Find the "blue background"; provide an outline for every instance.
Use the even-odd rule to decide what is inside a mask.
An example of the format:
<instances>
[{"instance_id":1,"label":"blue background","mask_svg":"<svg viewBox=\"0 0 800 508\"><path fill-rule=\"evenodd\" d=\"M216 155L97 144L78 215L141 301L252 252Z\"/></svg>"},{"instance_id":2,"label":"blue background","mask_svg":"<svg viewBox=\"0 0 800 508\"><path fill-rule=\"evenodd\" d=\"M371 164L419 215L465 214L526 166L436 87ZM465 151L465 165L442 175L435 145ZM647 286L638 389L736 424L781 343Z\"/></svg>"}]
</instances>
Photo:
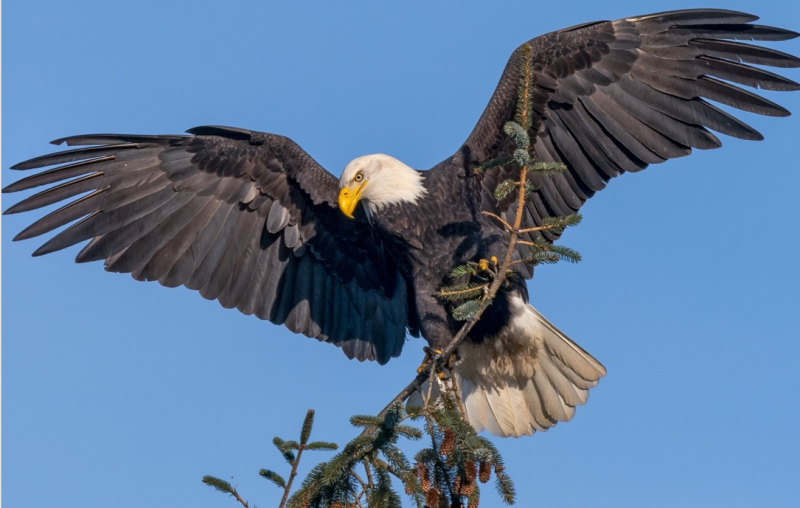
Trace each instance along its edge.
<instances>
[{"instance_id":1,"label":"blue background","mask_svg":"<svg viewBox=\"0 0 800 508\"><path fill-rule=\"evenodd\" d=\"M607 366L609 373L572 421L529 439L495 440L517 485L519 506L798 506L800 404L797 389L798 328L797 261L798 118L776 119L740 114L767 137L757 144L723 137L724 149L694 155L615 180L583 209L584 223L566 234L562 242L584 254L581 264L542 267L530 287L533 305ZM98 132L175 133L203 124L230 125L289 135L337 177L349 159L380 151L425 169L452 154L470 132L488 100L511 51L526 39L567 25L698 5L682 1L637 2L431 1L376 2L150 1L131 2L6 0L3 11L3 185L20 177L7 166L53 149L45 142L71 134ZM289 472L270 442L274 435L293 440L307 408L318 410L314 438L344 443L356 434L346 422L352 413L375 413L414 376L424 342L411 339L403 356L384 367L348 361L340 351L204 300L192 291L133 282L129 276L105 273L100 263L73 265L76 248L33 260L29 256L40 241L9 242L34 216L3 217L3 505L46 507L236 506L199 481L206 473L230 479L246 499L261 506L276 506L281 492L256 474L260 467ZM706 1L711 5L758 13L764 23L800 30L800 7L787 1ZM800 93L766 96L800 113ZM501 504L488 487L483 507ZM775 46L800 55L799 41ZM4 210L19 197L5 195ZM325 459L331 454L319 452L307 459ZM784 72L797 81L800 71Z\"/></svg>"}]
</instances>

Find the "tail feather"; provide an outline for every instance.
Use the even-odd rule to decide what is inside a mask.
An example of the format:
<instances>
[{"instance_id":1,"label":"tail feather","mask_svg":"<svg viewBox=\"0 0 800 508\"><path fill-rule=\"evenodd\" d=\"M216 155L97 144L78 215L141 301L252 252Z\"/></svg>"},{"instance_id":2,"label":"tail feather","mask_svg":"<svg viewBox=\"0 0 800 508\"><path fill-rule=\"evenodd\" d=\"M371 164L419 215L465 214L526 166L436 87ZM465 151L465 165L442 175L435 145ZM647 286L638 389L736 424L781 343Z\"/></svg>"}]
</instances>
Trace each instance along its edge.
<instances>
[{"instance_id":1,"label":"tail feather","mask_svg":"<svg viewBox=\"0 0 800 508\"><path fill-rule=\"evenodd\" d=\"M561 421L573 419L577 406L587 403L590 388L594 387L606 373L605 367L560 331L531 306L518 297L511 297L510 302L511 319L508 326L495 337L487 337L480 343L467 342L458 348L459 360L454 367L454 379L457 384L469 422L478 431L485 430L495 435L505 437L517 437L547 430ZM416 393L409 401L409 405L421 406L422 398ZM431 391L434 398L438 397L438 386ZM423 392L427 392L427 382L423 387Z\"/></svg>"},{"instance_id":2,"label":"tail feather","mask_svg":"<svg viewBox=\"0 0 800 508\"><path fill-rule=\"evenodd\" d=\"M606 373L606 369L594 358L567 337L532 307L519 298L511 298L512 317L508 326L496 337L486 338L481 344L467 343L458 350L462 358L455 368L456 382L461 386L475 386L483 389L463 391L467 417L476 428L481 427L498 436L519 436L531 434L536 431L545 431L560 421L568 421L573 418L577 407L588 401L588 392ZM496 426L483 415L490 412L495 416Z\"/></svg>"},{"instance_id":3,"label":"tail feather","mask_svg":"<svg viewBox=\"0 0 800 508\"><path fill-rule=\"evenodd\" d=\"M558 422L572 420L577 407L587 402L589 389L597 385L600 378L606 374L606 369L598 361L567 337L531 306L518 297L511 297L510 302L511 319L508 326L495 337L487 337L480 343L467 342L459 347L458 354L460 358L454 369L454 379L459 389L468 420L477 431L485 430L495 435L518 437L549 429ZM421 398L417 395L409 401L409 405L421 405ZM433 395L438 397L438 387L434 387Z\"/></svg>"},{"instance_id":4,"label":"tail feather","mask_svg":"<svg viewBox=\"0 0 800 508\"><path fill-rule=\"evenodd\" d=\"M590 387L596 386L599 379L607 374L604 366L560 331L534 308L528 304L527 311L534 315L544 330L544 344L551 354L559 358L567 368L580 376L589 383Z\"/></svg>"},{"instance_id":5,"label":"tail feather","mask_svg":"<svg viewBox=\"0 0 800 508\"><path fill-rule=\"evenodd\" d=\"M588 396L588 391L579 388L575 386L547 355L541 355L539 358L539 364L542 370L548 379L565 403L569 406L574 407L585 403Z\"/></svg>"}]
</instances>

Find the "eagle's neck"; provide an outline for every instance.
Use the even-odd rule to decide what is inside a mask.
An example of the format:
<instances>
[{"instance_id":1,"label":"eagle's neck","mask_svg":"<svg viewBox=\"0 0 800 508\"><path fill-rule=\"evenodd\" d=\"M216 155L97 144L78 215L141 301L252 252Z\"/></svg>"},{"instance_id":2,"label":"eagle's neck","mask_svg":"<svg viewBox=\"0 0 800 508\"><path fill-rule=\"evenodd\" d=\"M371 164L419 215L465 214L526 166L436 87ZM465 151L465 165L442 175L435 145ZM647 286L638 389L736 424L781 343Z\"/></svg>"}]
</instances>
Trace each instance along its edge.
<instances>
[{"instance_id":1,"label":"eagle's neck","mask_svg":"<svg viewBox=\"0 0 800 508\"><path fill-rule=\"evenodd\" d=\"M373 158L371 162L373 169L368 176L369 180L362 197L367 213L372 216L380 213L384 208L394 205L405 204L416 204L420 198L425 195L427 191L424 185L424 178L422 174L394 158L382 155L365 156Z\"/></svg>"}]
</instances>

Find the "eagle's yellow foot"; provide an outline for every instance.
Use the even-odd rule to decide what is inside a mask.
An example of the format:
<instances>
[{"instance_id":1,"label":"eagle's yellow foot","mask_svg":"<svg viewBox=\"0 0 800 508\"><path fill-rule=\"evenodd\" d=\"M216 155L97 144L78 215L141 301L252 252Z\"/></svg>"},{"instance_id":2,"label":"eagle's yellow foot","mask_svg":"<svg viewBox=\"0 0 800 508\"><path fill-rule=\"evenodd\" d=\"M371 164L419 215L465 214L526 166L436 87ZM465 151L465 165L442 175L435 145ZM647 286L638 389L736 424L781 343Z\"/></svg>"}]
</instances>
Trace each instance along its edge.
<instances>
[{"instance_id":1,"label":"eagle's yellow foot","mask_svg":"<svg viewBox=\"0 0 800 508\"><path fill-rule=\"evenodd\" d=\"M426 355L422 363L417 369L417 373L423 372L437 357L441 355L442 351L437 349L433 349L426 347L422 349L426 354Z\"/></svg>"},{"instance_id":2,"label":"eagle's yellow foot","mask_svg":"<svg viewBox=\"0 0 800 508\"><path fill-rule=\"evenodd\" d=\"M477 265L479 270L485 272L495 273L497 269L498 265L498 260L495 256L491 256L489 260L484 259L480 259Z\"/></svg>"}]
</instances>

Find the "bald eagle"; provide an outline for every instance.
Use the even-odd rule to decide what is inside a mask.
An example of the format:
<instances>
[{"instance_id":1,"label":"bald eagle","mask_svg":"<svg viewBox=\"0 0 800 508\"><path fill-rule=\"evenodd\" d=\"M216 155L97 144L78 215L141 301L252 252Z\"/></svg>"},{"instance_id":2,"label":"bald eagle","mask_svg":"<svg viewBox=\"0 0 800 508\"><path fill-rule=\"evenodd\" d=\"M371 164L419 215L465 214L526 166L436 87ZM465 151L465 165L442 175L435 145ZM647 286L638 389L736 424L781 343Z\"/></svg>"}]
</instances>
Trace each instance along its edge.
<instances>
[{"instance_id":1,"label":"bald eagle","mask_svg":"<svg viewBox=\"0 0 800 508\"><path fill-rule=\"evenodd\" d=\"M400 354L407 335L422 336L435 350L449 343L460 326L437 295L453 266L504 255L509 232L482 212L491 212L513 223L517 209L492 194L499 183L520 173L514 164L475 172L482 163L509 154L515 146L503 133L503 125L514 119L522 58L528 58L533 73L531 144L533 161L564 163L564 173L531 175L533 186L521 222L526 227L540 226L549 218L571 215L615 176L722 144L711 130L742 139L762 139L756 130L706 100L762 115L787 116L789 111L737 85L774 90L798 90L799 84L755 66L798 67L800 60L790 55L735 40L781 41L797 37L795 32L753 24L757 16L724 10L684 10L585 24L539 36L513 52L490 102L471 134L452 156L426 171L418 171L387 155L368 155L351 161L338 180L286 136L209 125L188 130L188 135L79 135L53 141L81 147L30 159L11 168L22 170L57 166L10 184L3 193L49 186L6 210L7 214L29 211L65 200L71 201L17 234L15 241L35 237L70 224L34 252L35 257L88 241L77 256L76 262L104 260L107 271L131 273L134 278L194 289L206 298L342 348L347 357L384 363ZM606 371L603 365L557 329L528 303L526 280L533 276L533 266L521 264L459 349L455 375L471 425L499 436L524 436L570 419ZM523 239L554 241L558 236L551 232L531 232Z\"/></svg>"}]
</instances>

